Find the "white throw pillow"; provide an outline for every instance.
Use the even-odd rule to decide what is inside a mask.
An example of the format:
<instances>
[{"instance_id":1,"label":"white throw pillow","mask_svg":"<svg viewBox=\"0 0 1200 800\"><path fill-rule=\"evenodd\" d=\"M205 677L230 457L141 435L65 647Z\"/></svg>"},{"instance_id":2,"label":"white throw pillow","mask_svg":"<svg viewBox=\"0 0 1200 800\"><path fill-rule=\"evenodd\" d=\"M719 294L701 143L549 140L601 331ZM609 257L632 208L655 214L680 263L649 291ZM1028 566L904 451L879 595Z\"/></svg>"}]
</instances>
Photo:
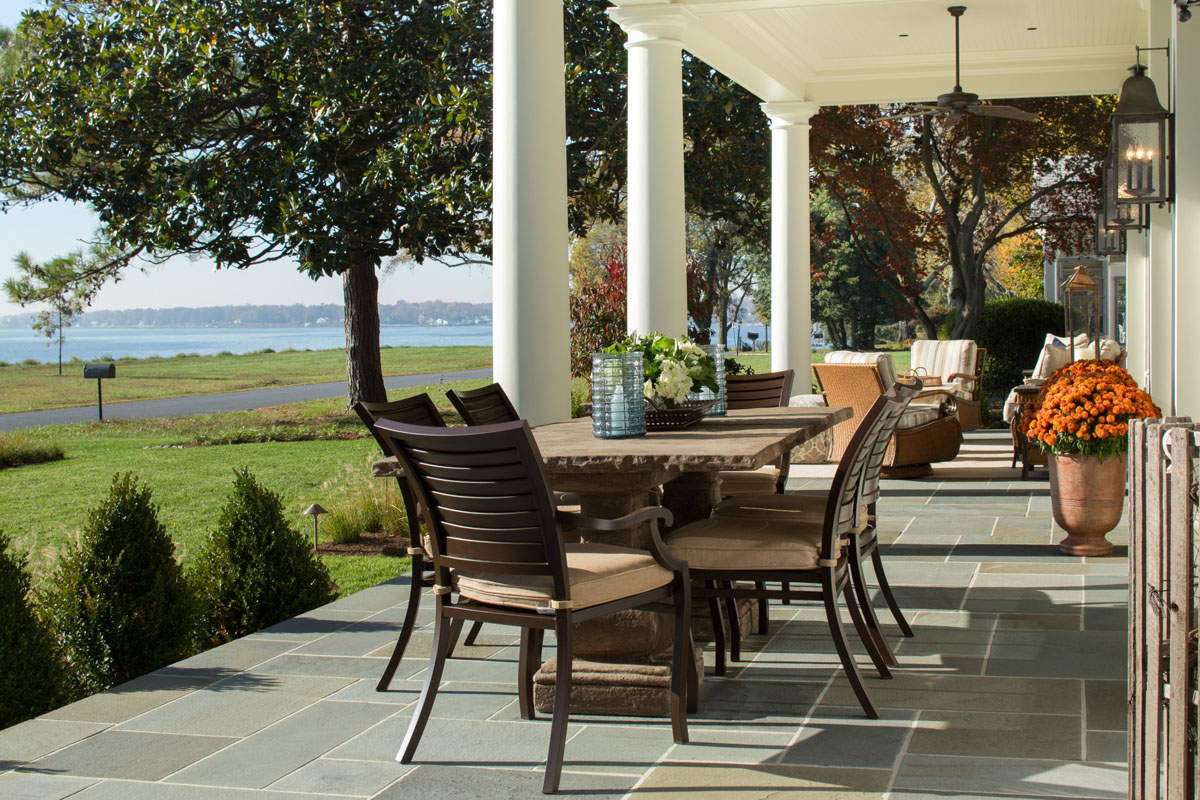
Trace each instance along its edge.
<instances>
[{"instance_id":1,"label":"white throw pillow","mask_svg":"<svg viewBox=\"0 0 1200 800\"><path fill-rule=\"evenodd\" d=\"M1046 379L1055 371L1070 364L1071 350L1068 348L1049 343L1044 346L1032 376L1033 379Z\"/></svg>"}]
</instances>

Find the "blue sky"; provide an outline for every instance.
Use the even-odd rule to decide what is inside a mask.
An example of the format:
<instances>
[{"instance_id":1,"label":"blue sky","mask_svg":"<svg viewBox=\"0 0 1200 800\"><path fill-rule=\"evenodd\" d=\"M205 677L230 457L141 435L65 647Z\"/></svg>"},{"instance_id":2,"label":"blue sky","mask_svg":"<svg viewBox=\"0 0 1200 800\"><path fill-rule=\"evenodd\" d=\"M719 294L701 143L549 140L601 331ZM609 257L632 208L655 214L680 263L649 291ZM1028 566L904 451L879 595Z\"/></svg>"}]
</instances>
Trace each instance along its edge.
<instances>
[{"instance_id":1,"label":"blue sky","mask_svg":"<svg viewBox=\"0 0 1200 800\"><path fill-rule=\"evenodd\" d=\"M124 281L103 288L92 307L102 309L240 304L342 303L341 279L311 280L286 263L262 265L245 270L214 270L211 262L177 259L143 273L132 269ZM35 259L46 259L75 250L92 237L98 222L88 208L64 203L45 203L0 214L0 282L16 273L12 261L17 252L26 251ZM414 302L433 299L475 302L491 302L491 273L488 267L449 268L436 264L422 264L381 278L380 301L387 303L403 300ZM23 10L35 6L28 0L0 0L0 26L15 27ZM5 295L0 290L0 316L22 312L19 307L8 303Z\"/></svg>"}]
</instances>

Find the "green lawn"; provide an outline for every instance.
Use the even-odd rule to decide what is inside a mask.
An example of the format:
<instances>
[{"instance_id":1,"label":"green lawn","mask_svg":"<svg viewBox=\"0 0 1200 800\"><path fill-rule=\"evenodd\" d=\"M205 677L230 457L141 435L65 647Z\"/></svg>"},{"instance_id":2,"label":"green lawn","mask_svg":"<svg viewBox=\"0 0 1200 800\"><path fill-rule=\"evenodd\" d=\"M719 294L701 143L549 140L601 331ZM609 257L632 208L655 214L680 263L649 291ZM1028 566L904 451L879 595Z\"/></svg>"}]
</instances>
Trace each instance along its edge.
<instances>
[{"instance_id":1,"label":"green lawn","mask_svg":"<svg viewBox=\"0 0 1200 800\"><path fill-rule=\"evenodd\" d=\"M104 497L114 474L130 470L151 486L163 521L177 545L177 555L186 562L195 555L213 525L232 483L234 468L245 466L279 495L303 533L311 533L311 519L298 513L309 504L317 501L328 508L340 482L369 480L369 463L379 457L378 445L368 436L358 419L346 416L340 399L311 401L249 412L168 419L116 421L44 427L23 432L29 437L64 446L66 460L0 470L0 525L13 537L16 551L26 551L37 576L53 566L56 556L84 524L88 511ZM376 557L358 559L328 556L325 560L344 594L365 588L407 570L407 559ZM451 410L443 392L449 388L477 388L483 380L410 388L392 394L393 400L427 390L446 412ZM221 439L239 431L263 437L310 439L303 441L268 441L230 445L190 446L198 439Z\"/></svg>"},{"instance_id":2,"label":"green lawn","mask_svg":"<svg viewBox=\"0 0 1200 800\"><path fill-rule=\"evenodd\" d=\"M344 350L323 350L215 356L184 356L168 358L132 359L117 361L117 377L103 384L105 403L228 392L281 386L346 380ZM96 402L96 382L82 379L83 362L65 363L62 377L54 364L0 366L0 413L91 405ZM384 375L404 375L491 367L492 348L480 346L427 347L381 347L381 357Z\"/></svg>"}]
</instances>

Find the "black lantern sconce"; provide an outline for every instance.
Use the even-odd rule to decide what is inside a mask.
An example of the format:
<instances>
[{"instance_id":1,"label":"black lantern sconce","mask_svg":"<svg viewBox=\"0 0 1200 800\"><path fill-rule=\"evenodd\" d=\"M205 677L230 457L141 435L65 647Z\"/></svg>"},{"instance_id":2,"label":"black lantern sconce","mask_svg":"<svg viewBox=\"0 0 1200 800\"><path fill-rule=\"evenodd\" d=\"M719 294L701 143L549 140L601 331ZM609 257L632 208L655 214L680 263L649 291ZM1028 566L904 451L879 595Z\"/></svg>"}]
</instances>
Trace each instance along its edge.
<instances>
[{"instance_id":1,"label":"black lantern sconce","mask_svg":"<svg viewBox=\"0 0 1200 800\"><path fill-rule=\"evenodd\" d=\"M1101 256L1122 255L1126 253L1126 237L1124 231L1110 231L1105 228L1103 215L1097 215L1096 226L1096 239L1095 250L1096 254Z\"/></svg>"},{"instance_id":2,"label":"black lantern sconce","mask_svg":"<svg viewBox=\"0 0 1200 800\"><path fill-rule=\"evenodd\" d=\"M1111 117L1112 126L1110 152L1115 162L1113 181L1106 186L1117 206L1172 202L1171 148L1172 138L1170 129L1171 113L1160 104L1155 84L1146 74L1146 67L1140 63L1140 55L1142 51L1167 50L1169 59L1169 48L1139 48L1137 59L1121 89L1119 101Z\"/></svg>"},{"instance_id":3,"label":"black lantern sconce","mask_svg":"<svg viewBox=\"0 0 1200 800\"><path fill-rule=\"evenodd\" d=\"M1175 4L1178 9L1178 18L1179 22L1186 22L1190 20L1192 16L1190 8L1194 5L1200 4L1200 0L1175 0Z\"/></svg>"},{"instance_id":4,"label":"black lantern sconce","mask_svg":"<svg viewBox=\"0 0 1200 800\"><path fill-rule=\"evenodd\" d=\"M1111 153L1106 159L1102 185L1102 202L1099 217L1099 226L1109 232L1139 231L1150 226L1148 207L1140 204L1134 205L1116 202L1116 194L1114 188L1118 166L1114 162L1114 157Z\"/></svg>"}]
</instances>

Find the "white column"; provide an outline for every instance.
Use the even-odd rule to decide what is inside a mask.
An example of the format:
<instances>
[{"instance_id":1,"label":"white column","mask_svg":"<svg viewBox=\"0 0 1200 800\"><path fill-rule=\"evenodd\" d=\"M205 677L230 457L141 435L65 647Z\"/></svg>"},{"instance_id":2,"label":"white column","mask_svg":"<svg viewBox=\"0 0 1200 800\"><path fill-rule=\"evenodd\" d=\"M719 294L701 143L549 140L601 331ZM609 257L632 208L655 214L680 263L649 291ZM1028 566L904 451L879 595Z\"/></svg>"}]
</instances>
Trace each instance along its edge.
<instances>
[{"instance_id":1,"label":"white column","mask_svg":"<svg viewBox=\"0 0 1200 800\"><path fill-rule=\"evenodd\" d=\"M772 143L771 222L771 320L774 334L771 355L771 371L795 370L793 391L798 394L809 394L811 379L811 318L809 120L818 110L818 105L807 102L763 103L762 108L771 120Z\"/></svg>"},{"instance_id":2,"label":"white column","mask_svg":"<svg viewBox=\"0 0 1200 800\"><path fill-rule=\"evenodd\" d=\"M1173 300L1174 246L1173 214L1170 206L1153 206L1150 213L1150 228L1146 242L1146 273L1148 300L1147 315L1147 329L1149 345L1148 362L1149 381L1142 384L1165 413L1170 413L1174 388L1174 304ZM1151 4L1148 15L1148 46L1163 46L1171 34L1175 8L1171 3ZM1167 95L1169 63L1164 52L1151 52L1146 54L1151 76L1157 86L1160 101L1165 108L1171 103Z\"/></svg>"},{"instance_id":3,"label":"white column","mask_svg":"<svg viewBox=\"0 0 1200 800\"><path fill-rule=\"evenodd\" d=\"M1172 84L1176 96L1172 105L1175 116L1175 158L1174 266L1173 300L1175 304L1173 413L1200 420L1200 319L1197 303L1200 298L1200 237L1200 152L1194 145L1200 138L1200 88L1194 79L1200 72L1200 18L1186 23L1175 22L1175 34L1171 42L1174 70Z\"/></svg>"},{"instance_id":4,"label":"white column","mask_svg":"<svg viewBox=\"0 0 1200 800\"><path fill-rule=\"evenodd\" d=\"M1126 341L1127 357L1126 366L1133 378L1144 388L1150 387L1150 371L1149 274L1147 267L1148 238L1146 232L1129 232L1126 236Z\"/></svg>"},{"instance_id":5,"label":"white column","mask_svg":"<svg viewBox=\"0 0 1200 800\"><path fill-rule=\"evenodd\" d=\"M568 247L563 16L562 3L540 0L494 0L493 175L493 372L520 412L533 425L570 418Z\"/></svg>"},{"instance_id":6,"label":"white column","mask_svg":"<svg viewBox=\"0 0 1200 800\"><path fill-rule=\"evenodd\" d=\"M655 8L630 11L615 9L609 12L628 34L628 183L627 206L628 228L628 330L645 334L656 330L671 337L687 334L686 259L681 37L688 24L686 14L677 8Z\"/></svg>"}]
</instances>

